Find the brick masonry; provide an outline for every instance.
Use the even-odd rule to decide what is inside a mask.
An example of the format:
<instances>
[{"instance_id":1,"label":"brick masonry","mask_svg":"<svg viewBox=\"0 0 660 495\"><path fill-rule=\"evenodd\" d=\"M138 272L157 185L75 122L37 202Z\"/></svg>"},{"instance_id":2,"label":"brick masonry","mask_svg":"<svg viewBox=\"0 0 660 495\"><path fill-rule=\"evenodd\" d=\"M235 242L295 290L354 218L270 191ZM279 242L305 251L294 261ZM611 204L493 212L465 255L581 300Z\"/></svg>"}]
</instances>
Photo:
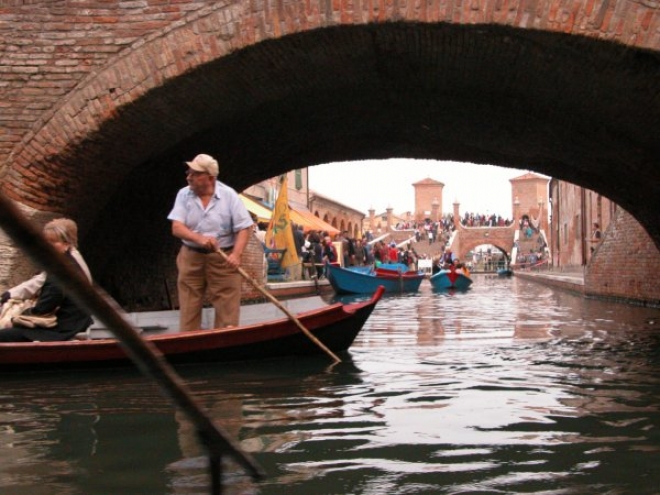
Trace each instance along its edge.
<instances>
[{"instance_id":1,"label":"brick masonry","mask_svg":"<svg viewBox=\"0 0 660 495\"><path fill-rule=\"evenodd\" d=\"M660 271L660 252L637 221L626 210L620 210L605 232L605 240L596 249L585 274L585 294L590 295L607 297L627 302L660 305L660 279L657 275Z\"/></svg>"},{"instance_id":2,"label":"brick masonry","mask_svg":"<svg viewBox=\"0 0 660 495\"><path fill-rule=\"evenodd\" d=\"M654 3L625 0L506 2L499 0L404 2L267 3L146 0L142 2L71 2L47 1L0 1L0 177L3 194L20 202L38 223L50 215L68 215L79 221L82 248L98 280L122 289L121 299L135 303L165 301L175 250L165 218L177 188L182 186L181 162L204 150L220 158L222 179L239 190L289 169L331 161L399 156L443 159L528 168L594 189L621 204L641 221L655 245L660 245L657 158L660 123L658 101L660 11ZM13 283L28 271L17 262L0 265L0 285ZM7 241L0 239L4 259L18 260Z\"/></svg>"}]
</instances>

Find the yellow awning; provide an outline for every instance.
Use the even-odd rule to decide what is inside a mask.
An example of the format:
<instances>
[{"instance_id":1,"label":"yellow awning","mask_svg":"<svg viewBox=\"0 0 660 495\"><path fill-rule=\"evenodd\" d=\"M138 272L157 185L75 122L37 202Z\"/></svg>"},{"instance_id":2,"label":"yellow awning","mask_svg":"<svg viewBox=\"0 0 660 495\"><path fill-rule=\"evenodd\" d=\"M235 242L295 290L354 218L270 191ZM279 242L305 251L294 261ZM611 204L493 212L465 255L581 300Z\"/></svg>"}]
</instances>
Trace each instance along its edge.
<instances>
[{"instance_id":1,"label":"yellow awning","mask_svg":"<svg viewBox=\"0 0 660 495\"><path fill-rule=\"evenodd\" d=\"M306 234L310 230L323 231L327 232L332 236L340 232L339 230L323 220L317 217L311 212L302 208L296 209L290 207L290 220L295 223L302 226ZM240 193L239 196L248 210L252 213L256 215L259 221L269 222L272 215L272 211L258 202Z\"/></svg>"},{"instance_id":2,"label":"yellow awning","mask_svg":"<svg viewBox=\"0 0 660 495\"><path fill-rule=\"evenodd\" d=\"M325 231L331 236L340 232L340 231L328 223L316 216L308 210L290 208L291 221L299 225L302 225L305 233L310 230Z\"/></svg>"},{"instance_id":3,"label":"yellow awning","mask_svg":"<svg viewBox=\"0 0 660 495\"><path fill-rule=\"evenodd\" d=\"M272 211L254 200L242 194L238 194L243 203L247 207L248 211L256 215L259 221L264 222L269 222L272 215Z\"/></svg>"}]
</instances>

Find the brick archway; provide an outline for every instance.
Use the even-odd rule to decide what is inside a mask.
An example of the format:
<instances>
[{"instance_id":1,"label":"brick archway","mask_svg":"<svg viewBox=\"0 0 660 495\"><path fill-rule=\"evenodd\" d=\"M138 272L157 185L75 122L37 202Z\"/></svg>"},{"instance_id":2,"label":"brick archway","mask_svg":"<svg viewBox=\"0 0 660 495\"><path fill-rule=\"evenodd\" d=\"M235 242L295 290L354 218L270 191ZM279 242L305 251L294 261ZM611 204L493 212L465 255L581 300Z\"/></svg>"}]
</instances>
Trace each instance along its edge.
<instances>
[{"instance_id":1,"label":"brick archway","mask_svg":"<svg viewBox=\"0 0 660 495\"><path fill-rule=\"evenodd\" d=\"M660 134L658 36L660 11L643 3L621 0L559 5L547 1L505 4L490 0L459 6L438 2L353 8L349 4L325 4L306 10L292 2L258 12L250 2L220 3L183 0L174 8L156 3L102 12L58 8L58 2L34 2L5 8L22 28L5 30L0 38L6 68L0 76L1 126L0 151L3 192L39 213L55 212L78 218L84 247L99 280L119 280L126 292L135 294L163 286L161 275L171 269L171 238L165 217L176 189L183 184L181 162L201 150L216 155L223 165L222 178L238 189L293 168L332 161L397 157L447 159L530 169L593 189L622 205L644 225L656 245L660 246L657 160Z\"/></svg>"},{"instance_id":2,"label":"brick archway","mask_svg":"<svg viewBox=\"0 0 660 495\"><path fill-rule=\"evenodd\" d=\"M468 253L480 245L491 244L504 253L507 260L513 248L514 238L516 227L513 225L506 227L465 227L458 223L457 228L456 240L452 246L452 249L460 259L466 259Z\"/></svg>"}]
</instances>

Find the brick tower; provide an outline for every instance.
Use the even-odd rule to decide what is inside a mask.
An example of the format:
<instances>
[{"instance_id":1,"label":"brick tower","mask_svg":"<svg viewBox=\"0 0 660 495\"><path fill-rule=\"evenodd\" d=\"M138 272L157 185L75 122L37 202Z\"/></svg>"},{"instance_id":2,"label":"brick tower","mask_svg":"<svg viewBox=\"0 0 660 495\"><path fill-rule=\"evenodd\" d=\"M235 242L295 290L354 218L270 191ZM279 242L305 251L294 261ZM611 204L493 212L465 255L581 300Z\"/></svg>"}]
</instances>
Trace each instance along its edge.
<instances>
[{"instance_id":1,"label":"brick tower","mask_svg":"<svg viewBox=\"0 0 660 495\"><path fill-rule=\"evenodd\" d=\"M548 189L549 179L533 173L528 173L510 180L512 195L512 202L513 206L512 210L517 217L513 219L517 226L523 216L527 215L531 221L540 220L540 228L548 232Z\"/></svg>"},{"instance_id":2,"label":"brick tower","mask_svg":"<svg viewBox=\"0 0 660 495\"><path fill-rule=\"evenodd\" d=\"M421 222L426 218L431 218L435 214L439 219L442 215L442 198L444 183L429 178L427 178L413 184L415 191L415 212L414 217L417 222Z\"/></svg>"}]
</instances>

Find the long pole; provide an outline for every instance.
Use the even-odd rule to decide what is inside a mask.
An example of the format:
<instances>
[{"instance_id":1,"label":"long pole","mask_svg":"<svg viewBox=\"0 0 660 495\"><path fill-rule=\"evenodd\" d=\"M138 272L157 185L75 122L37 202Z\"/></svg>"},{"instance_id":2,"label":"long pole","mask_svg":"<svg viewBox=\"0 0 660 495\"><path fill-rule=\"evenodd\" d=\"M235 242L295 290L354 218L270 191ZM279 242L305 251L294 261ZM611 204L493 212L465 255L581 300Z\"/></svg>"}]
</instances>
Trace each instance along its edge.
<instances>
[{"instance_id":1,"label":"long pole","mask_svg":"<svg viewBox=\"0 0 660 495\"><path fill-rule=\"evenodd\" d=\"M271 294L252 277L241 267L237 267L237 270L241 275L246 280L289 317L307 337L337 363L342 362L332 351L319 340L300 322L298 318L294 315ZM229 256L221 250L216 250L226 262Z\"/></svg>"},{"instance_id":2,"label":"long pole","mask_svg":"<svg viewBox=\"0 0 660 495\"><path fill-rule=\"evenodd\" d=\"M92 286L86 278L67 264L63 256L54 249L34 226L26 219L12 202L0 192L0 227L11 237L14 242L51 275L56 278L61 287L68 292L75 301L94 315L109 328L121 343L125 351L142 372L152 377L170 397L188 416L195 426L202 441L208 449L211 462L218 462L223 455L230 455L255 479L264 478L264 473L261 467L217 424L209 416L195 400L191 392L157 348L151 343L143 339L127 321L123 312L114 301L101 295L101 290ZM212 476L220 471L211 466ZM213 479L213 485L217 487L221 480Z\"/></svg>"}]
</instances>

